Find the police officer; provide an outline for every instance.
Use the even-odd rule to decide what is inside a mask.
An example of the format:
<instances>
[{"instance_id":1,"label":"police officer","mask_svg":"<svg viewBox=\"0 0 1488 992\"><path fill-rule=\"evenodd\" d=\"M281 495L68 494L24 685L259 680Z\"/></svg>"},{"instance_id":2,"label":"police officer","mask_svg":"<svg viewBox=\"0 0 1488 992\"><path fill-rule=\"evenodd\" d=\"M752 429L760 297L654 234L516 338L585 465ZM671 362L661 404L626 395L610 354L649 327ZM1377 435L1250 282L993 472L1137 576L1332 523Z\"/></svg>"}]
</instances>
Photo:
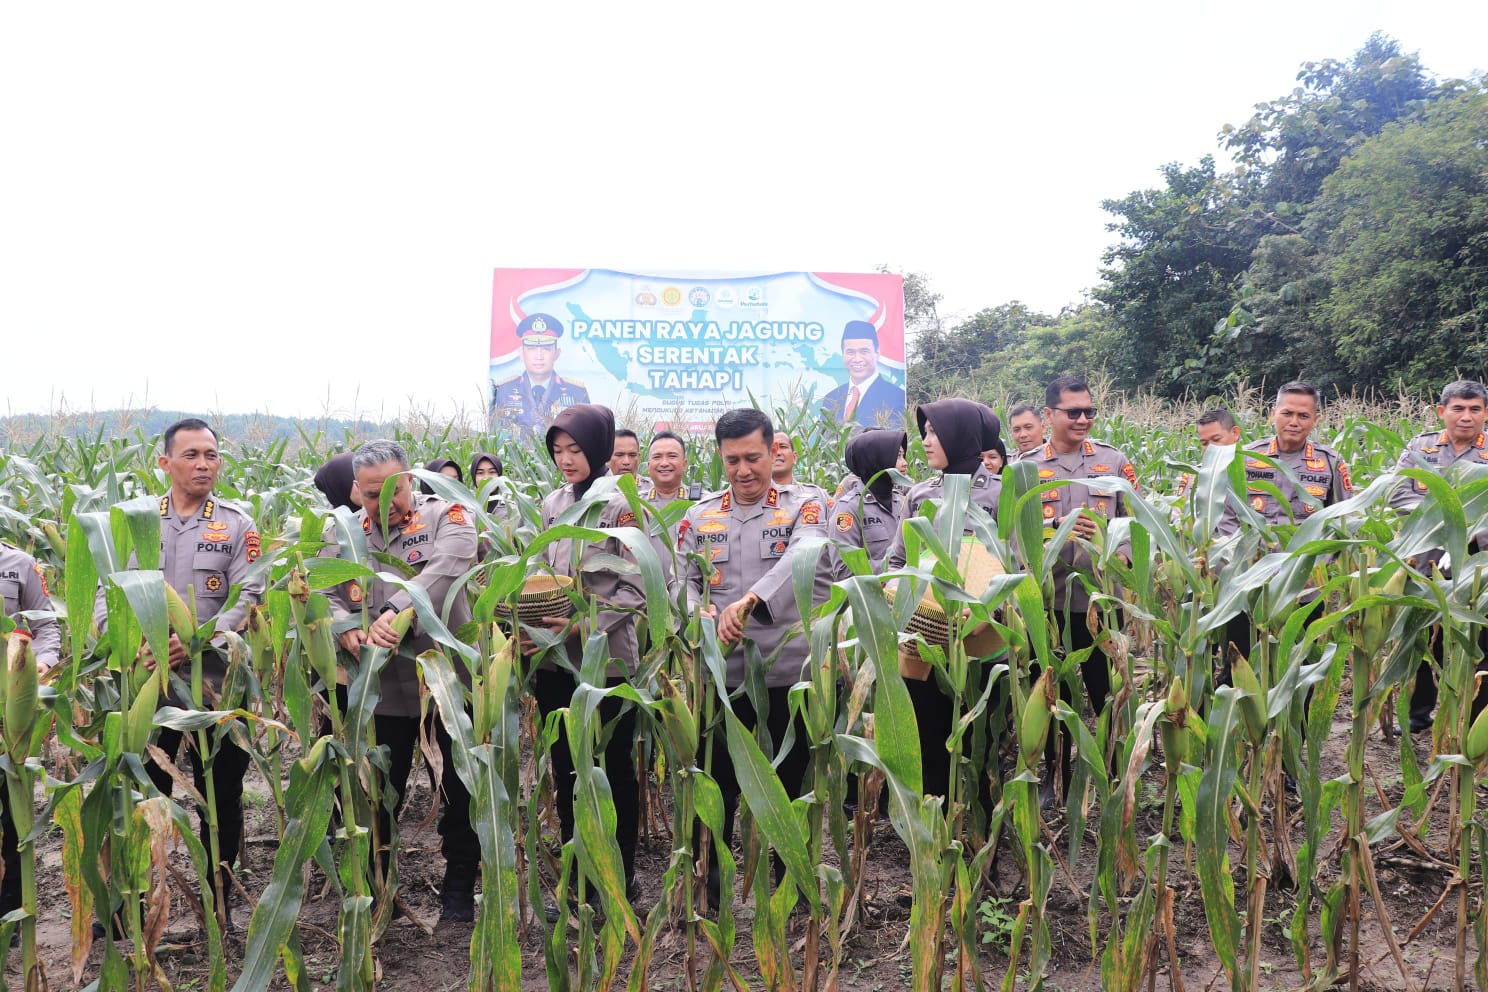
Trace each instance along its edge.
<instances>
[{"instance_id":1,"label":"police officer","mask_svg":"<svg viewBox=\"0 0 1488 992\"><path fill-rule=\"evenodd\" d=\"M1031 403L1021 403L1010 409L1008 422L1009 432L1017 448L1009 460L1017 460L1027 453L1041 447L1045 442L1045 425L1036 406Z\"/></svg>"},{"instance_id":2,"label":"police officer","mask_svg":"<svg viewBox=\"0 0 1488 992\"><path fill-rule=\"evenodd\" d=\"M534 676L533 689L541 720L571 704L577 685L574 673L580 668L590 634L604 634L606 655L612 660L606 685L623 685L637 670L639 659L635 618L646 602L633 555L616 536L598 542L562 539L545 546L544 561L553 574L574 578L577 593L599 604L591 631L586 610L580 622L564 617L542 617L542 625L564 640L548 654L523 631L520 638L524 655L537 656L541 663ZM545 435L547 449L564 482L544 498L541 510L544 529L573 521L603 528L636 527L637 517L623 494L614 491L607 501L576 510L596 481L611 475L608 466L616 436L613 412L602 405L580 404L559 412ZM615 812L615 838L620 851L627 893L634 893L635 856L640 818L640 794L634 755L636 709L613 695L601 701L597 716L610 729L603 760ZM575 763L565 724L560 721L557 739L549 751L563 841L572 839L574 831ZM618 570L605 562L625 562L631 568Z\"/></svg>"},{"instance_id":3,"label":"police officer","mask_svg":"<svg viewBox=\"0 0 1488 992\"><path fill-rule=\"evenodd\" d=\"M716 618L718 638L726 647L726 686L731 692L743 685L746 676L744 638L753 640L762 659L776 658L765 676L768 702L767 729L777 749L783 745L790 721L789 688L800 679L809 654L792 583L792 554L804 537L826 537L826 507L822 498L794 487L781 487L772 482L774 427L767 415L756 409L726 411L717 421L714 432L729 487L704 497L688 510L679 528L680 581L690 607ZM713 729L712 769L725 803L723 834L716 843L731 843L739 789L721 725ZM807 730L798 718L792 750L776 760L779 778L790 796L799 797L809 762ZM823 603L830 593L831 571L824 554L817 561L812 603ZM748 697L733 699L733 711L747 727L753 727L758 717ZM711 860L707 890L709 906L717 906L720 893L715 859Z\"/></svg>"},{"instance_id":4,"label":"police officer","mask_svg":"<svg viewBox=\"0 0 1488 992\"><path fill-rule=\"evenodd\" d=\"M800 457L794 446L794 441L791 434L777 430L771 443L772 465L772 483L781 490L792 488L799 490L808 498L820 500L825 507L830 502L825 491L814 483L795 480L794 469Z\"/></svg>"},{"instance_id":5,"label":"police officer","mask_svg":"<svg viewBox=\"0 0 1488 992\"><path fill-rule=\"evenodd\" d=\"M1395 467L1396 471L1408 468L1429 468L1441 474L1459 464L1488 465L1488 439L1483 431L1488 415L1488 387L1477 381L1458 380L1443 387L1437 413L1443 423L1443 429L1424 432L1411 439ZM1437 698L1437 687L1430 663L1423 658L1410 699L1410 731L1417 734L1430 729ZM1406 479L1392 493L1389 505L1402 512L1410 512L1420 505L1428 488L1423 482ZM1429 575L1433 565L1440 561L1444 551L1438 550L1418 557L1414 561L1415 568ZM1488 689L1480 688L1471 707L1474 718L1488 701ZM1432 639L1432 649L1439 664L1445 659L1440 635ZM1479 631L1479 651L1488 651L1488 634ZM1473 536L1474 551L1483 546L1487 535L1481 533Z\"/></svg>"},{"instance_id":6,"label":"police officer","mask_svg":"<svg viewBox=\"0 0 1488 992\"><path fill-rule=\"evenodd\" d=\"M61 638L42 569L33 557L8 543L0 542L0 601L5 616L15 623L17 631L29 635L39 672L44 674L59 663ZM0 828L3 832L3 879L0 883L0 916L21 907L21 868L16 827L9 811L9 791L0 780ZM19 615L24 611L38 613L30 619ZM9 638L0 638L1 646Z\"/></svg>"},{"instance_id":7,"label":"police officer","mask_svg":"<svg viewBox=\"0 0 1488 992\"><path fill-rule=\"evenodd\" d=\"M1093 581L1094 562L1084 542L1093 540L1100 529L1097 521L1125 515L1125 506L1119 490L1097 481L1102 477L1123 477L1135 488L1138 482L1132 462L1118 448L1089 437L1097 412L1087 383L1075 375L1062 375L1048 383L1043 418L1050 427L1049 441L1024 454L1019 461L1036 464L1040 483L1068 479L1072 484L1043 491L1040 498L1046 541L1069 516L1077 514L1072 540L1065 543L1052 567L1054 586L1051 608L1057 626L1064 630L1072 652L1095 645L1085 618L1091 599L1088 582ZM1098 716L1105 706L1110 686L1109 659L1101 647L1095 647L1080 668L1084 686L1094 713ZM1061 735L1060 771L1065 789L1069 782L1071 751L1069 735ZM1053 792L1045 787L1043 799L1052 802ZM1060 689L1071 703L1066 686Z\"/></svg>"},{"instance_id":8,"label":"police officer","mask_svg":"<svg viewBox=\"0 0 1488 992\"><path fill-rule=\"evenodd\" d=\"M902 522L917 515L928 502L940 502L944 493L944 480L947 475L969 476L971 500L995 519L1001 491L1001 479L987 470L980 453L1000 441L1000 426L996 415L982 404L963 399L944 399L918 406L916 416L929 465L938 474L911 487L905 497L902 512L886 561L890 572L904 567L908 560ZM900 667L914 708L921 742L923 788L927 794L947 796L952 770L947 743L956 718L952 700L943 693L929 665L923 661L914 647L901 648ZM963 534L973 534L969 519ZM986 806L986 791L981 796Z\"/></svg>"},{"instance_id":9,"label":"police officer","mask_svg":"<svg viewBox=\"0 0 1488 992\"><path fill-rule=\"evenodd\" d=\"M1348 468L1336 451L1309 438L1320 413L1321 394L1313 384L1301 380L1285 383L1278 391L1271 418L1275 435L1258 440L1242 449L1249 456L1264 455L1270 462L1257 457L1246 457L1247 498L1252 509L1272 526L1300 521L1317 510L1351 497L1352 484ZM1228 622L1226 636L1240 654L1248 657L1254 639L1250 615L1241 612ZM1220 536L1230 536L1239 530L1239 517L1233 508L1227 507L1216 530ZM1219 684L1230 682L1229 654L1225 650ZM1277 487L1284 500L1254 486L1263 481ZM1272 462L1284 468L1284 472L1273 466Z\"/></svg>"},{"instance_id":10,"label":"police officer","mask_svg":"<svg viewBox=\"0 0 1488 992\"><path fill-rule=\"evenodd\" d=\"M446 606L450 590L475 564L477 549L476 531L464 508L435 496L414 493L406 451L393 441L377 440L363 444L353 456L354 493L362 504L356 515L370 553L387 555L406 565L414 573L410 581L423 589L436 609L449 611L444 619L449 630L457 629L471 619L470 605L462 593ZM363 585L355 580L328 591L339 647L355 658L363 645L396 650L382 674L374 724L377 742L389 749L388 781L400 810L420 733L420 693L416 657L438 645L417 619L402 638L391 626L395 616L413 603L409 592L374 576ZM469 793L454 771L451 743L442 721L434 719L434 732L444 763L442 811L439 827L446 867L441 896L441 920L473 921L474 884L480 857L479 841L469 821ZM384 865L391 852L383 852L392 831L392 816L378 806L379 855ZM388 479L396 480L384 506L383 487ZM463 681L469 679L463 665L455 666ZM321 556L335 556L337 547L324 549Z\"/></svg>"},{"instance_id":11,"label":"police officer","mask_svg":"<svg viewBox=\"0 0 1488 992\"><path fill-rule=\"evenodd\" d=\"M558 410L577 404L590 402L588 392L582 383L560 377L553 369L559 354L558 341L564 333L563 324L554 316L534 312L517 325L516 333L521 343L520 351L524 367L524 373L493 385L492 415L516 426L540 431Z\"/></svg>"},{"instance_id":12,"label":"police officer","mask_svg":"<svg viewBox=\"0 0 1488 992\"><path fill-rule=\"evenodd\" d=\"M1195 421L1196 432L1201 445L1201 452L1212 444L1229 445L1238 444L1241 438L1241 429L1229 410L1219 407L1204 411ZM1180 497L1185 496L1195 477L1192 473L1182 472L1176 494Z\"/></svg>"},{"instance_id":13,"label":"police officer","mask_svg":"<svg viewBox=\"0 0 1488 992\"><path fill-rule=\"evenodd\" d=\"M875 571L880 570L898 531L898 521L904 515L905 493L895 485L888 473L889 468L904 471L904 454L907 447L907 433L891 429L869 429L850 438L844 451L846 465L850 472L834 500L832 510L832 536L838 543L865 549ZM843 566L838 569L838 578L845 578L849 571Z\"/></svg>"},{"instance_id":14,"label":"police officer","mask_svg":"<svg viewBox=\"0 0 1488 992\"><path fill-rule=\"evenodd\" d=\"M251 516L212 495L222 465L216 433L205 421L189 417L167 427L157 464L171 482L159 505L161 536L160 567L168 584L188 602L195 602L198 623L213 620L218 635L236 631L244 626L249 608L261 602L266 584L262 573L252 567L261 554L261 540ZM242 781L251 759L230 738L224 727L216 732L213 785L218 822L219 870L213 874L217 900L229 925L231 888L220 868L233 866L239 855L243 828ZM214 691L220 691L227 667L219 651L207 649L201 656L203 677ZM161 727L155 744L174 760L184 737L181 731ZM194 735L186 745L198 793L206 793L206 779ZM170 634L168 663L173 670L188 662L187 650L178 632ZM174 782L168 772L150 761L145 765L153 783L163 795L170 796ZM94 605L102 643L108 617L104 589L100 586ZM200 815L202 844L211 852L208 817L204 808ZM191 702L172 691L163 703L189 708ZM152 669L157 661L146 644L141 655ZM239 592L232 609L223 609L233 589ZM132 556L128 568L138 567Z\"/></svg>"},{"instance_id":15,"label":"police officer","mask_svg":"<svg viewBox=\"0 0 1488 992\"><path fill-rule=\"evenodd\" d=\"M640 485L641 497L658 510L680 500L697 501L703 495L701 483L685 484L688 467L685 444L681 436L669 430L664 430L655 434L647 451L648 478ZM660 560L669 565L673 564L678 529L681 516L664 531L652 534L652 542Z\"/></svg>"}]
</instances>

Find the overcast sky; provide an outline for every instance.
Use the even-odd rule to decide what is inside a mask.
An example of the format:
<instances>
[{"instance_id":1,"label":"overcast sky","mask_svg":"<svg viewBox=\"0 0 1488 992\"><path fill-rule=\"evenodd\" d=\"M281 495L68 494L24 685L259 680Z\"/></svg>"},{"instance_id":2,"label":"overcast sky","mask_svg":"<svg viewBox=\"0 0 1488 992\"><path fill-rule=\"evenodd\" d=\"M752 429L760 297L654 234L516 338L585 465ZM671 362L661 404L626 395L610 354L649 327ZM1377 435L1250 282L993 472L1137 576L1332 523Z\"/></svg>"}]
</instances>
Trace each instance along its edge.
<instances>
[{"instance_id":1,"label":"overcast sky","mask_svg":"<svg viewBox=\"0 0 1488 992\"><path fill-rule=\"evenodd\" d=\"M481 408L493 266L555 266L706 270L867 270L878 263L927 274L951 314L1018 299L1049 312L1076 301L1096 282L1101 252L1111 239L1099 201L1158 183L1158 166L1215 152L1218 128L1291 89L1302 61L1352 55L1375 29L1395 36L1439 77L1488 69L1488 3L1357 2L1061 4L824 4L801 0L726 4L29 3L0 8L0 318L9 413L130 406L311 415Z\"/></svg>"}]
</instances>

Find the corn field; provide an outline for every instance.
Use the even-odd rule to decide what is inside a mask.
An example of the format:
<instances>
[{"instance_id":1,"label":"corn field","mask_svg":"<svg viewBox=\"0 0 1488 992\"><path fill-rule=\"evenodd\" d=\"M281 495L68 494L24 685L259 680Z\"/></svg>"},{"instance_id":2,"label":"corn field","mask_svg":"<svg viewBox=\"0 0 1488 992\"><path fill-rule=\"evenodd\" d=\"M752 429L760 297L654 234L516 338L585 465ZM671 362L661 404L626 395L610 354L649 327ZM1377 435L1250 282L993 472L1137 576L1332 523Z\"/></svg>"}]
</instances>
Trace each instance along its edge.
<instances>
[{"instance_id":1,"label":"corn field","mask_svg":"<svg viewBox=\"0 0 1488 992\"><path fill-rule=\"evenodd\" d=\"M23 857L23 907L0 922L7 988L373 989L386 981L385 947L400 906L424 942L468 963L468 989L748 990L1100 988L1488 988L1487 819L1488 720L1472 721L1479 636L1488 614L1488 555L1469 553L1470 538L1488 525L1488 477L1407 472L1430 489L1423 506L1404 518L1387 506L1404 440L1429 426L1426 408L1332 405L1314 436L1342 452L1359 487L1355 498L1274 530L1255 520L1224 550L1209 538L1227 501L1246 507L1243 459L1217 446L1200 455L1188 411L1109 403L1095 432L1132 456L1142 489L1117 481L1132 511L1095 540L1103 585L1085 616L1052 617L1052 561L1073 527L1044 540L1039 495L1050 486L1027 465L1009 465L995 521L971 502L965 479L950 478L935 516L910 521L899 596L861 560L813 611L810 561L794 570L811 658L790 698L808 732L782 744L810 754L805 794L792 801L776 773L771 741L731 715L741 697L762 713L764 657L731 699L713 620L687 611L644 532L673 525L684 507L655 511L622 479L639 525L613 531L634 553L647 591L639 672L608 688L602 639L591 641L570 706L540 721L528 690L534 673L503 617L549 541L606 537L587 523L608 493L598 486L567 522L540 532L538 503L559 481L541 446L429 427L396 437L418 461L500 450L512 515L487 513L487 493L419 471L438 494L466 506L491 551L462 582L475 619L454 630L415 588L415 613L441 646L420 659L426 707L455 740L453 774L467 785L482 852L477 917L468 934L423 922L370 854L383 757L370 729L385 649L337 655L325 589L384 570L382 562L317 557L350 516L329 510L310 484L315 467L359 438L239 446L227 437L217 494L250 513L262 534L267 596L229 647L230 670L217 699L202 685L201 656L213 631L157 572L160 478L154 438L63 435L12 441L0 455L0 534L44 563L65 634L61 674L39 686L25 637L7 636L0 757ZM237 930L212 903L212 850L197 838L198 801L185 775L173 800L160 795L143 769L158 727L180 729L205 749L223 727L249 754L268 794L261 816L276 840L237 871ZM921 650L956 711L949 794L921 793L921 742L897 654L914 604L926 588L966 629L991 623L1007 650L969 657L960 640ZM620 864L598 704L614 696L639 712L634 752L643 786L643 845L662 854L646 899L632 904ZM835 489L844 439L803 411L776 411L776 423L804 441L796 476ZM1080 712L1082 651L1067 647L1070 624L1086 624L1112 663L1112 695L1103 713ZM723 829L708 740L722 735L744 795L736 849L700 841ZM562 721L576 764L574 839L559 842L548 767ZM905 911L875 975L861 973L863 932L881 926L883 864L893 864ZM160 706L168 671L128 662L143 643L162 658L172 631L187 643L189 707ZM1425 658L1441 687L1430 743L1403 735L1408 688ZM1062 735L1077 752L1063 809L1040 805L1043 754ZM983 592L968 594L955 568L966 530L1006 568ZM1227 622L1244 612L1256 627L1250 656L1232 658L1233 685L1215 685ZM1383 876L1407 866L1430 892L1423 910L1403 919ZM203 934L188 977L160 947L163 933L190 918ZM710 439L690 443L691 478L721 489L722 469ZM738 896L703 914L694 910L709 860ZM39 956L38 921L50 917L69 927L66 956ZM108 603L106 659L89 618L100 581ZM1413 565L1433 548L1446 548L1452 575ZM1260 426L1262 398L1239 395L1235 412ZM917 442L911 444L911 475L928 474ZM1174 495L1183 471L1197 477L1188 498ZM572 879L592 899L566 900Z\"/></svg>"}]
</instances>

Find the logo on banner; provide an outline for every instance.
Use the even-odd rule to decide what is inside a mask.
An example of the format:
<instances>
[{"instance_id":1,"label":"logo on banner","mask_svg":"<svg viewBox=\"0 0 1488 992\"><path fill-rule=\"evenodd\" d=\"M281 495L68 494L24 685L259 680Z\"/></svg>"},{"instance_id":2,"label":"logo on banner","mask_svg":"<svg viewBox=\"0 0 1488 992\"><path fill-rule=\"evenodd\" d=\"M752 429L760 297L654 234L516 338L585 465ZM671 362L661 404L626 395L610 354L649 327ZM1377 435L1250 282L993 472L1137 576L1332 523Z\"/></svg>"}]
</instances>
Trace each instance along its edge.
<instances>
[{"instance_id":1,"label":"logo on banner","mask_svg":"<svg viewBox=\"0 0 1488 992\"><path fill-rule=\"evenodd\" d=\"M706 287L699 285L692 288L688 294L688 303L695 308L702 308L707 306L711 301L711 295Z\"/></svg>"},{"instance_id":2,"label":"logo on banner","mask_svg":"<svg viewBox=\"0 0 1488 992\"><path fill-rule=\"evenodd\" d=\"M714 302L716 306L722 309L728 309L734 307L737 302L737 297L733 289L728 287L723 287L716 292Z\"/></svg>"},{"instance_id":3,"label":"logo on banner","mask_svg":"<svg viewBox=\"0 0 1488 992\"><path fill-rule=\"evenodd\" d=\"M668 286L663 289L661 299L663 306L674 308L680 306L682 299L682 292L677 286Z\"/></svg>"},{"instance_id":4,"label":"logo on banner","mask_svg":"<svg viewBox=\"0 0 1488 992\"><path fill-rule=\"evenodd\" d=\"M748 307L762 307L767 306L767 301L764 286L756 284L748 287L745 291L744 296L741 302L741 306Z\"/></svg>"},{"instance_id":5,"label":"logo on banner","mask_svg":"<svg viewBox=\"0 0 1488 992\"><path fill-rule=\"evenodd\" d=\"M635 303L639 306L655 306L657 303L657 298L653 289L648 285L641 285L638 290L635 297Z\"/></svg>"}]
</instances>

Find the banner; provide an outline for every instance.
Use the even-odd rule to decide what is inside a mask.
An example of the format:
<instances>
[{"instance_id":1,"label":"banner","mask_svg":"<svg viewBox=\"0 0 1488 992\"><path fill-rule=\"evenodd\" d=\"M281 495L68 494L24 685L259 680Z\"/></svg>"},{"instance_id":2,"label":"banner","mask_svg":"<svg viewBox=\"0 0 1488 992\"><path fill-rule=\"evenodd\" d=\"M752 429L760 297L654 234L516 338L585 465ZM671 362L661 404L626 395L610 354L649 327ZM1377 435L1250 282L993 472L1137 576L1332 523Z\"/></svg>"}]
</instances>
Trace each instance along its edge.
<instances>
[{"instance_id":1,"label":"banner","mask_svg":"<svg viewBox=\"0 0 1488 992\"><path fill-rule=\"evenodd\" d=\"M810 403L834 419L870 426L902 426L905 406L905 355L902 278L895 274L794 272L747 274L632 273L601 269L495 269L489 371L492 425L543 431L561 408L586 401L611 406L621 424L710 432L715 418L726 409L757 404L764 409Z\"/></svg>"}]
</instances>

